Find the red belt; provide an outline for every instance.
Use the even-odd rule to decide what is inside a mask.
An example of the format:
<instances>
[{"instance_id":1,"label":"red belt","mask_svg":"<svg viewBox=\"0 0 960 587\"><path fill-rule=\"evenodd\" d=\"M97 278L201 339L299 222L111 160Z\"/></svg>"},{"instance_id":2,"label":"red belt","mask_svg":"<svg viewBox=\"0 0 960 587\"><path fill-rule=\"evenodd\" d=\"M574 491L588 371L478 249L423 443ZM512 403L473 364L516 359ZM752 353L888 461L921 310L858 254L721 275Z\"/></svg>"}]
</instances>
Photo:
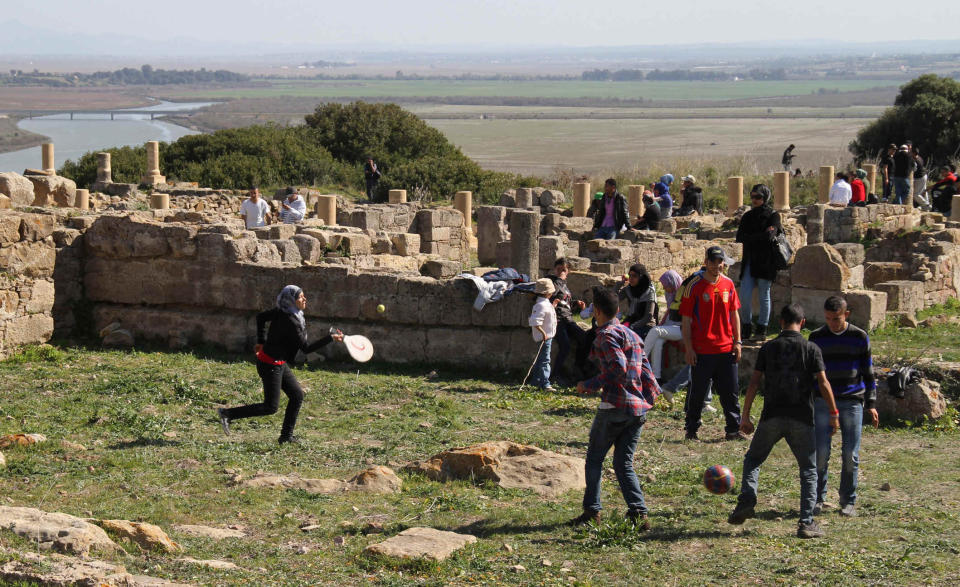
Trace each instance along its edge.
<instances>
[{"instance_id":1,"label":"red belt","mask_svg":"<svg viewBox=\"0 0 960 587\"><path fill-rule=\"evenodd\" d=\"M285 360L276 360L271 357L261 350L256 353L257 359L262 362L271 365L281 365L285 364Z\"/></svg>"}]
</instances>

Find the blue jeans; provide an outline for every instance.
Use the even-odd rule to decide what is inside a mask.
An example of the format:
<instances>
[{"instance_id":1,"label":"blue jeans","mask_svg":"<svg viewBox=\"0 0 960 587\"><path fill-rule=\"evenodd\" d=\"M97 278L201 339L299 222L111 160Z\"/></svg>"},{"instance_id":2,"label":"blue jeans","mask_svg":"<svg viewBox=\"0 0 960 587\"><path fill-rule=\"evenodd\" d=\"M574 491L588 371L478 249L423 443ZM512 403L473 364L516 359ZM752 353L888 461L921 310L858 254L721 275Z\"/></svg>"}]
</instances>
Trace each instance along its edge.
<instances>
[{"instance_id":1,"label":"blue jeans","mask_svg":"<svg viewBox=\"0 0 960 587\"><path fill-rule=\"evenodd\" d=\"M536 358L532 371L531 385L543 388L549 385L549 380L551 369L550 361L553 339L551 338L544 341L539 353Z\"/></svg>"},{"instance_id":2,"label":"blue jeans","mask_svg":"<svg viewBox=\"0 0 960 587\"><path fill-rule=\"evenodd\" d=\"M858 480L859 453L861 441L863 418L863 404L857 400L845 399L837 399L836 403L840 416L842 463L839 491L839 500L841 507L848 504L855 504ZM826 403L821 397L814 400L816 433L817 501L824 502L827 494L828 466L831 450L830 412Z\"/></svg>"},{"instance_id":3,"label":"blue jeans","mask_svg":"<svg viewBox=\"0 0 960 587\"><path fill-rule=\"evenodd\" d=\"M729 434L738 431L740 423L738 365L734 361L732 352L718 354L697 354L697 361L691 371L692 380L686 408L685 430L690 433L696 433L701 424L701 418L706 396L712 382L716 384L725 416L725 432Z\"/></svg>"},{"instance_id":4,"label":"blue jeans","mask_svg":"<svg viewBox=\"0 0 960 587\"><path fill-rule=\"evenodd\" d=\"M759 313L757 319L757 323L763 326L768 326L771 309L771 292L772 281L767 279L755 278L750 273L749 261L744 267L744 271L740 286L739 296L741 304L740 313L742 323L748 324L752 323L752 295L754 288L758 288Z\"/></svg>"},{"instance_id":5,"label":"blue jeans","mask_svg":"<svg viewBox=\"0 0 960 587\"><path fill-rule=\"evenodd\" d=\"M618 234L616 228L612 227L600 227L595 229L593 235L595 239L602 239L609 240L617 238Z\"/></svg>"},{"instance_id":6,"label":"blue jeans","mask_svg":"<svg viewBox=\"0 0 960 587\"><path fill-rule=\"evenodd\" d=\"M585 465L586 488L583 500L583 511L601 512L601 487L602 465L608 451L613 446L614 450L613 461L614 469L621 492L630 511L646 515L647 511L642 490L633 467L634 454L646 416L632 416L613 409L597 411L591 427Z\"/></svg>"},{"instance_id":7,"label":"blue jeans","mask_svg":"<svg viewBox=\"0 0 960 587\"><path fill-rule=\"evenodd\" d=\"M791 418L776 417L760 420L743 462L741 490L738 500L738 507L752 507L756 506L759 468L769 455L772 449L780 439L784 438L798 462L801 485L800 522L806 524L812 522L816 496L817 475L816 470L816 450L815 427Z\"/></svg>"},{"instance_id":8,"label":"blue jeans","mask_svg":"<svg viewBox=\"0 0 960 587\"><path fill-rule=\"evenodd\" d=\"M906 178L894 177L893 180L895 195L893 203L898 204L903 204L908 202L912 182L911 178Z\"/></svg>"}]
</instances>

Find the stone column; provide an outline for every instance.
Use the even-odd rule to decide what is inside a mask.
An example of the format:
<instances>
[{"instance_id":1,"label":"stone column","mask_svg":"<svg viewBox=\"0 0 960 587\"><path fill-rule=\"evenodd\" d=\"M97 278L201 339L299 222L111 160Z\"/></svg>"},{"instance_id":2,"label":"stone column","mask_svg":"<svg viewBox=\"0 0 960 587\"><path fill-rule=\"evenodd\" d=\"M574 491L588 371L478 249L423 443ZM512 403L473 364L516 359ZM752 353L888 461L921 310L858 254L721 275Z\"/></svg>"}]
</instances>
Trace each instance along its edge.
<instances>
[{"instance_id":1,"label":"stone column","mask_svg":"<svg viewBox=\"0 0 960 587\"><path fill-rule=\"evenodd\" d=\"M166 183L166 178L161 175L159 167L159 143L156 141L148 141L146 144L147 160L147 172L142 178L141 183L152 186Z\"/></svg>"},{"instance_id":2,"label":"stone column","mask_svg":"<svg viewBox=\"0 0 960 587\"><path fill-rule=\"evenodd\" d=\"M872 193L876 194L875 185L877 172L877 168L876 164L865 164L861 167L867 172L867 178L866 193L868 194Z\"/></svg>"},{"instance_id":3,"label":"stone column","mask_svg":"<svg viewBox=\"0 0 960 587\"><path fill-rule=\"evenodd\" d=\"M319 195L318 200L315 206L315 210L317 218L323 221L324 225L333 226L337 224L337 195Z\"/></svg>"},{"instance_id":4,"label":"stone column","mask_svg":"<svg viewBox=\"0 0 960 587\"><path fill-rule=\"evenodd\" d=\"M477 245L478 261L483 265L494 265L497 261L497 244L510 238L507 230L505 221L507 208L500 206L480 206L477 210L478 221L477 228Z\"/></svg>"},{"instance_id":5,"label":"stone column","mask_svg":"<svg viewBox=\"0 0 960 587\"><path fill-rule=\"evenodd\" d=\"M464 227L468 232L468 234L472 234L472 191L457 191L454 197L454 207L463 214L464 220Z\"/></svg>"},{"instance_id":6,"label":"stone column","mask_svg":"<svg viewBox=\"0 0 960 587\"><path fill-rule=\"evenodd\" d=\"M744 178L741 176L728 177L727 184L727 193L728 201L727 210L729 214L734 214L744 203L743 191L744 189Z\"/></svg>"},{"instance_id":7,"label":"stone column","mask_svg":"<svg viewBox=\"0 0 960 587\"><path fill-rule=\"evenodd\" d=\"M636 219L644 213L644 206L642 200L643 185L628 185L628 211L629 215L628 220L628 224L632 226L636 221Z\"/></svg>"},{"instance_id":8,"label":"stone column","mask_svg":"<svg viewBox=\"0 0 960 587\"><path fill-rule=\"evenodd\" d=\"M813 204L807 207L807 219L806 223L807 245L822 243L824 240L824 221L826 204Z\"/></svg>"},{"instance_id":9,"label":"stone column","mask_svg":"<svg viewBox=\"0 0 960 587\"><path fill-rule=\"evenodd\" d=\"M55 167L54 148L54 143L42 143L41 147L42 159L42 170L50 174L55 174L56 171Z\"/></svg>"},{"instance_id":10,"label":"stone column","mask_svg":"<svg viewBox=\"0 0 960 587\"><path fill-rule=\"evenodd\" d=\"M540 277L539 272L539 237L540 213L535 211L513 210L509 222L511 250L511 266L521 273L527 274L534 280Z\"/></svg>"},{"instance_id":11,"label":"stone column","mask_svg":"<svg viewBox=\"0 0 960 587\"><path fill-rule=\"evenodd\" d=\"M407 202L407 194L406 190L398 189L396 190L389 190L388 195L388 202L392 204L405 203Z\"/></svg>"},{"instance_id":12,"label":"stone column","mask_svg":"<svg viewBox=\"0 0 960 587\"><path fill-rule=\"evenodd\" d=\"M818 198L818 203L825 204L829 203L829 193L832 186L835 173L834 166L820 166L819 171Z\"/></svg>"},{"instance_id":13,"label":"stone column","mask_svg":"<svg viewBox=\"0 0 960 587\"><path fill-rule=\"evenodd\" d=\"M573 217L585 217L589 208L590 200L590 194L591 184L587 182L574 184L574 193L573 198L574 202L573 213Z\"/></svg>"},{"instance_id":14,"label":"stone column","mask_svg":"<svg viewBox=\"0 0 960 587\"><path fill-rule=\"evenodd\" d=\"M159 210L165 210L170 208L170 198L169 194L163 193L154 193L149 196L151 210L152 209Z\"/></svg>"},{"instance_id":15,"label":"stone column","mask_svg":"<svg viewBox=\"0 0 960 587\"><path fill-rule=\"evenodd\" d=\"M89 190L85 189L77 189L75 199L75 205L78 209L83 210L89 210Z\"/></svg>"},{"instance_id":16,"label":"stone column","mask_svg":"<svg viewBox=\"0 0 960 587\"><path fill-rule=\"evenodd\" d=\"M524 209L532 207L534 197L533 190L529 188L516 188L516 208Z\"/></svg>"},{"instance_id":17,"label":"stone column","mask_svg":"<svg viewBox=\"0 0 960 587\"><path fill-rule=\"evenodd\" d=\"M107 152L97 153L97 183L112 183L111 153Z\"/></svg>"},{"instance_id":18,"label":"stone column","mask_svg":"<svg viewBox=\"0 0 960 587\"><path fill-rule=\"evenodd\" d=\"M952 198L951 210L950 221L956 222L960 222L960 195L954 195Z\"/></svg>"},{"instance_id":19,"label":"stone column","mask_svg":"<svg viewBox=\"0 0 960 587\"><path fill-rule=\"evenodd\" d=\"M790 172L784 171L779 171L774 173L774 210L788 210L790 207Z\"/></svg>"}]
</instances>

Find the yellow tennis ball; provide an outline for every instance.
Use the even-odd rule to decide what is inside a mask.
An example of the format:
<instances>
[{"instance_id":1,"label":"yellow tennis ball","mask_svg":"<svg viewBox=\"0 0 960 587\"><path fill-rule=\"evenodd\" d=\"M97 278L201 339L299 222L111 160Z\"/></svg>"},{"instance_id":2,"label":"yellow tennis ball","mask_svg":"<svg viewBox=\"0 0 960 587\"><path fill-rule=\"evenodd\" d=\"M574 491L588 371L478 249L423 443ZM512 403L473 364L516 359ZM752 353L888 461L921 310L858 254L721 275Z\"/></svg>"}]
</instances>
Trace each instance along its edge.
<instances>
[{"instance_id":1,"label":"yellow tennis ball","mask_svg":"<svg viewBox=\"0 0 960 587\"><path fill-rule=\"evenodd\" d=\"M379 304L377 307L377 311L380 313L384 313L386 308L385 307L383 304Z\"/></svg>"}]
</instances>

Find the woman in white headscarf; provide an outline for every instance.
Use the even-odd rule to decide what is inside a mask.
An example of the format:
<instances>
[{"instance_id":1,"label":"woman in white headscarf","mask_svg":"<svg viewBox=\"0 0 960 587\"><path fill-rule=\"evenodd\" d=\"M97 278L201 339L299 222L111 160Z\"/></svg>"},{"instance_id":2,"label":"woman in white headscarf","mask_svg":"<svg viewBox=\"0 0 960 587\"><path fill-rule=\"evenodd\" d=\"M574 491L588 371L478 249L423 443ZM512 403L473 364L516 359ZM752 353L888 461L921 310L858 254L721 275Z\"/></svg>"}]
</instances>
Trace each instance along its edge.
<instances>
[{"instance_id":1,"label":"woman in white headscarf","mask_svg":"<svg viewBox=\"0 0 960 587\"><path fill-rule=\"evenodd\" d=\"M293 432L304 395L303 391L289 366L300 350L306 354L313 352L334 340L342 341L343 332L337 331L312 343L308 343L303 311L306 307L307 300L301 288L295 285L286 285L276 299L276 307L257 314L257 343L255 347L258 373L263 381L264 402L233 408L218 408L218 415L225 434L229 435L231 420L271 414L277 412L281 390L289 398L278 443L299 442ZM269 333L265 327L270 322Z\"/></svg>"}]
</instances>

